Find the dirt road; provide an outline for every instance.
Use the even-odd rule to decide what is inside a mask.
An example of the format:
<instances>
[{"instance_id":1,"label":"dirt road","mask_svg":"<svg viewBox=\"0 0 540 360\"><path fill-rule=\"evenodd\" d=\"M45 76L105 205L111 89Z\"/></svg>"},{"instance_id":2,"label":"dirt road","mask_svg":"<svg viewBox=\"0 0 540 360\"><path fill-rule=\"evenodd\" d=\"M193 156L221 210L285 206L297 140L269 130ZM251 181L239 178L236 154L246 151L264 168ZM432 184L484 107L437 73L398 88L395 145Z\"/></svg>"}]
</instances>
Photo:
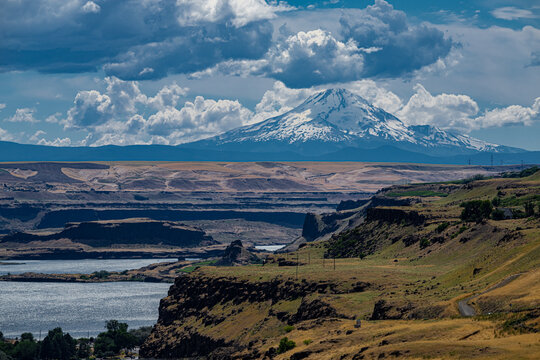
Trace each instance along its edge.
<instances>
[{"instance_id":1,"label":"dirt road","mask_svg":"<svg viewBox=\"0 0 540 360\"><path fill-rule=\"evenodd\" d=\"M458 302L458 307L459 311L462 316L467 317L475 316L476 312L474 308L468 304L468 302L480 296L496 289L504 286L514 280L522 274L520 273L509 276L497 284L486 290L480 293L473 296L467 298Z\"/></svg>"}]
</instances>

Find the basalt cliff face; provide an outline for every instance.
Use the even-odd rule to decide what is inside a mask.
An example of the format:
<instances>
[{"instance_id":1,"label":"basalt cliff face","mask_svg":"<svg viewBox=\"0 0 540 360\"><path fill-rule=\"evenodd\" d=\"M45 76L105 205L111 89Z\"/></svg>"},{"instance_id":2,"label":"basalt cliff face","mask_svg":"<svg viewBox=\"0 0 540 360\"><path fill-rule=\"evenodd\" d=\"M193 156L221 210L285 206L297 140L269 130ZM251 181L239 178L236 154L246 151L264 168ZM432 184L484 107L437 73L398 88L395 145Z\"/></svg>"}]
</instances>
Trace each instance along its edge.
<instances>
[{"instance_id":1,"label":"basalt cliff face","mask_svg":"<svg viewBox=\"0 0 540 360\"><path fill-rule=\"evenodd\" d=\"M62 231L56 233L43 235L20 232L4 236L0 242L25 243L36 241L47 241L63 239L68 239L75 243L96 247L104 247L118 244L129 245L145 244L150 245L163 245L183 247L204 246L212 245L217 243L201 229L184 225L176 222L156 221L145 219L128 219L115 221L101 221L77 223L68 223Z\"/></svg>"},{"instance_id":2,"label":"basalt cliff face","mask_svg":"<svg viewBox=\"0 0 540 360\"><path fill-rule=\"evenodd\" d=\"M159 319L150 336L141 348L140 353L143 358L171 358L204 357L211 359L257 358L265 355L259 351L263 342L261 333L274 332L287 325L291 326L309 320L344 319L348 317L340 313L330 305L315 297L344 292L332 282L314 282L277 279L254 282L231 277L221 277L205 276L196 273L178 277L169 291L168 296L161 301L159 309Z\"/></svg>"}]
</instances>

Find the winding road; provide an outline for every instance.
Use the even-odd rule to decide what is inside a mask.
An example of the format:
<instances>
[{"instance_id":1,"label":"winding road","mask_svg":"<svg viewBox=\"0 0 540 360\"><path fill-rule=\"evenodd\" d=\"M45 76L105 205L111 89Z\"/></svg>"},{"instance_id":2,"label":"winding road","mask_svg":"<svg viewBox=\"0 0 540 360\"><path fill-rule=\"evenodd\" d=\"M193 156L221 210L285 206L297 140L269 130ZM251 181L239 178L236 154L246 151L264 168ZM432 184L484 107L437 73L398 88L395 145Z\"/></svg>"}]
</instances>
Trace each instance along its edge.
<instances>
[{"instance_id":1,"label":"winding road","mask_svg":"<svg viewBox=\"0 0 540 360\"><path fill-rule=\"evenodd\" d=\"M458 302L458 307L459 311L462 316L467 317L475 316L476 312L474 308L468 304L468 302L482 295L506 285L521 275L520 273L509 276L497 284L484 291L480 293L464 299Z\"/></svg>"}]
</instances>

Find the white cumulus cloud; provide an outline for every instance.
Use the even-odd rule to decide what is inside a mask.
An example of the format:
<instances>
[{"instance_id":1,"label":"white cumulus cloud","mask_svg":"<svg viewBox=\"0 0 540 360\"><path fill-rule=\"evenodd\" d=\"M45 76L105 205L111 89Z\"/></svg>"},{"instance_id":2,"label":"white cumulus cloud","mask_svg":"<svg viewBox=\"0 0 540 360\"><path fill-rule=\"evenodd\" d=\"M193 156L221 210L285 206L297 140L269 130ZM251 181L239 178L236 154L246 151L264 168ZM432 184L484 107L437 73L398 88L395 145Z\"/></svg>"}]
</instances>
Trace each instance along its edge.
<instances>
[{"instance_id":1,"label":"white cumulus cloud","mask_svg":"<svg viewBox=\"0 0 540 360\"><path fill-rule=\"evenodd\" d=\"M51 141L42 138L36 143L39 145L53 146L62 147L71 146L72 144L71 139L66 137L64 138L57 138Z\"/></svg>"},{"instance_id":2,"label":"white cumulus cloud","mask_svg":"<svg viewBox=\"0 0 540 360\"><path fill-rule=\"evenodd\" d=\"M7 130L0 128L0 141L13 141L14 139L13 137Z\"/></svg>"},{"instance_id":3,"label":"white cumulus cloud","mask_svg":"<svg viewBox=\"0 0 540 360\"><path fill-rule=\"evenodd\" d=\"M110 97L95 90L91 90L89 91L80 91L76 96L74 102L74 106L68 110L68 113L66 125L67 128L83 128L89 126L93 126L107 122L111 119L115 108Z\"/></svg>"},{"instance_id":4,"label":"white cumulus cloud","mask_svg":"<svg viewBox=\"0 0 540 360\"><path fill-rule=\"evenodd\" d=\"M528 126L532 125L534 121L540 121L540 97L538 97L530 108L518 105L513 105L502 108L497 108L487 111L481 116L475 119L475 126L479 128L496 127L515 125L519 125Z\"/></svg>"},{"instance_id":5,"label":"white cumulus cloud","mask_svg":"<svg viewBox=\"0 0 540 360\"><path fill-rule=\"evenodd\" d=\"M168 138L169 142L175 144L199 139L218 134L237 127L247 124L252 116L252 112L241 105L238 101L205 99L198 95L193 102L186 102L182 108L178 109L171 107L159 111L149 117L142 129L149 134Z\"/></svg>"},{"instance_id":6,"label":"white cumulus cloud","mask_svg":"<svg viewBox=\"0 0 540 360\"><path fill-rule=\"evenodd\" d=\"M101 9L101 8L99 5L92 1L87 1L82 7L83 12L88 13L99 13Z\"/></svg>"},{"instance_id":7,"label":"white cumulus cloud","mask_svg":"<svg viewBox=\"0 0 540 360\"><path fill-rule=\"evenodd\" d=\"M36 111L35 109L27 108L19 108L21 109L17 109L14 115L6 119L5 120L9 122L20 122L37 123L38 121L39 120L35 119L34 115Z\"/></svg>"},{"instance_id":8,"label":"white cumulus cloud","mask_svg":"<svg viewBox=\"0 0 540 360\"><path fill-rule=\"evenodd\" d=\"M212 23L216 23L230 21L234 26L239 27L243 26L251 22L276 18L276 12L292 10L293 8L284 3L278 4L269 4L263 0L177 0L178 21L181 26L195 26L205 22Z\"/></svg>"},{"instance_id":9,"label":"white cumulus cloud","mask_svg":"<svg viewBox=\"0 0 540 360\"><path fill-rule=\"evenodd\" d=\"M396 114L399 118L408 124L413 125L431 125L446 129L454 129L463 131L467 131L471 129L471 119L478 113L479 108L476 102L467 95L441 94L434 96L418 83L414 88L416 92L411 97L405 105Z\"/></svg>"},{"instance_id":10,"label":"white cumulus cloud","mask_svg":"<svg viewBox=\"0 0 540 360\"><path fill-rule=\"evenodd\" d=\"M221 133L236 127L248 124L253 117L253 112L246 108L236 100L219 99L219 100L208 99L198 96L192 101L186 101L180 107L180 99L186 95L189 90L174 83L163 87L152 97L141 92L137 81L124 81L114 77L105 78L106 90L102 93L96 90L81 91L76 95L73 107L68 110L66 119L60 121L66 128L87 131L89 135L83 144L92 146L110 144L122 145L155 143L172 145L197 140ZM58 118L55 113L49 121L51 122ZM55 144L62 144L59 139Z\"/></svg>"}]
</instances>

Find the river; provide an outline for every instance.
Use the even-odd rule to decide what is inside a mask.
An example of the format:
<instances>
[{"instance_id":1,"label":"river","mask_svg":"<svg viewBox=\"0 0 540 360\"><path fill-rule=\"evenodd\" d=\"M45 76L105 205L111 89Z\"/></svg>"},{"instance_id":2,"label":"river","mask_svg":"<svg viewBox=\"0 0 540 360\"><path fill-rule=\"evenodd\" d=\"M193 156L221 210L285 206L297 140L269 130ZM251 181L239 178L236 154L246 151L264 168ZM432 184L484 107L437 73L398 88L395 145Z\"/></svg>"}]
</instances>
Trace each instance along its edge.
<instances>
[{"instance_id":1,"label":"river","mask_svg":"<svg viewBox=\"0 0 540 360\"><path fill-rule=\"evenodd\" d=\"M88 283L0 282L0 329L6 337L20 336L21 332L32 332L35 337L44 337L49 329L60 327L75 337L95 336L104 330L105 320L115 319L128 323L131 328L153 325L158 317L158 308L160 299L166 296L171 284L159 283L124 282ZM156 259L124 260L68 260L64 261L54 260L24 261L25 265L0 265L0 271L15 273L34 271L54 273L87 273L100 270L117 271L135 268L153 263Z\"/></svg>"},{"instance_id":2,"label":"river","mask_svg":"<svg viewBox=\"0 0 540 360\"><path fill-rule=\"evenodd\" d=\"M25 272L46 273L51 274L55 273L62 274L88 274L93 272L102 270L111 271L120 271L140 268L153 263L162 262L169 262L178 260L169 258L170 259L108 259L104 260L98 259L66 260L0 260L0 275L4 275L9 273L14 274L20 274Z\"/></svg>"}]
</instances>

